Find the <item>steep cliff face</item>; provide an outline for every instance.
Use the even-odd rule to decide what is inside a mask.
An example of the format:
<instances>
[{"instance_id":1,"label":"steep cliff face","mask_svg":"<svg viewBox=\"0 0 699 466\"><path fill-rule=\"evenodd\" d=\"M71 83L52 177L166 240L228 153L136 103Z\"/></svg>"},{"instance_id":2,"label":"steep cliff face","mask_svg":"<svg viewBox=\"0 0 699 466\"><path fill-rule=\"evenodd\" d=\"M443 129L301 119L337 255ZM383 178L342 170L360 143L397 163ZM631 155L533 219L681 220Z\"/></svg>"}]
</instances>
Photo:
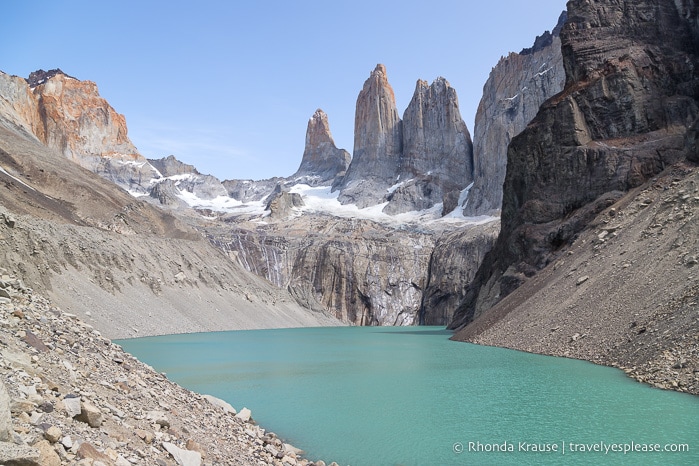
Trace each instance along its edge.
<instances>
[{"instance_id":1,"label":"steep cliff face","mask_svg":"<svg viewBox=\"0 0 699 466\"><path fill-rule=\"evenodd\" d=\"M470 191L464 211L464 215L484 215L496 213L502 208L502 188L505 177L507 158L507 148L512 138L521 132L536 115L542 103L562 90L565 82L565 75L561 50L560 31L567 17L566 11L560 17L558 23L551 33L547 32L537 38L533 47L503 57L493 69L483 89L483 95L476 113L474 131L474 185Z\"/></svg>"},{"instance_id":2,"label":"steep cliff face","mask_svg":"<svg viewBox=\"0 0 699 466\"><path fill-rule=\"evenodd\" d=\"M37 85L32 89L38 101L38 105L44 129L42 142L84 167L131 190L143 192L143 185L157 175L145 158L141 156L128 138L125 117L114 110L108 102L100 96L96 84L90 81L81 81L59 72L34 72L31 82Z\"/></svg>"},{"instance_id":3,"label":"steep cliff face","mask_svg":"<svg viewBox=\"0 0 699 466\"><path fill-rule=\"evenodd\" d=\"M40 113L37 98L27 84L26 80L17 76L13 76L0 72L0 109L5 119L41 141L45 139L44 127Z\"/></svg>"},{"instance_id":4,"label":"steep cliff face","mask_svg":"<svg viewBox=\"0 0 699 466\"><path fill-rule=\"evenodd\" d=\"M296 173L290 177L292 180L314 186L330 184L339 176L344 176L352 158L346 150L337 148L332 137L327 114L318 108L308 123L305 142L305 148L300 166Z\"/></svg>"},{"instance_id":5,"label":"steep cliff face","mask_svg":"<svg viewBox=\"0 0 699 466\"><path fill-rule=\"evenodd\" d=\"M399 237L391 236L390 232L369 224L355 225L343 234L320 240L300 250L294 259L289 289L299 302L312 309L320 309L343 321L359 325L417 325L420 304L427 277L426 271L433 243L431 236L402 232Z\"/></svg>"},{"instance_id":6,"label":"steep cliff face","mask_svg":"<svg viewBox=\"0 0 699 466\"><path fill-rule=\"evenodd\" d=\"M460 114L457 95L446 79L439 77L430 85L425 81L419 80L412 98L403 116L403 149L400 160L399 180L404 183L388 196L389 204L384 208L384 212L393 214L429 208L443 201L445 196L459 192L471 183L473 176L473 148L470 134ZM421 182L427 186L419 189L419 195L415 196L411 187L420 186Z\"/></svg>"},{"instance_id":7,"label":"steep cliff face","mask_svg":"<svg viewBox=\"0 0 699 466\"><path fill-rule=\"evenodd\" d=\"M387 188L394 184L399 173L402 144L402 124L396 105L394 92L388 81L385 65L378 64L365 82L356 102L353 156L345 176L339 186L341 191L338 199L344 204L353 203L361 208L381 203L385 196Z\"/></svg>"},{"instance_id":8,"label":"steep cliff face","mask_svg":"<svg viewBox=\"0 0 699 466\"><path fill-rule=\"evenodd\" d=\"M32 134L43 143L84 167L131 191L146 194L150 180L157 177L157 172L140 154L128 138L125 119L112 108L99 94L96 84L89 81L80 81L57 70L46 71L40 70L32 73L27 80L2 74L0 78L0 91L7 105L13 109L17 119L16 123Z\"/></svg>"},{"instance_id":9,"label":"steep cliff face","mask_svg":"<svg viewBox=\"0 0 699 466\"><path fill-rule=\"evenodd\" d=\"M452 319L454 313L465 297L468 285L474 277L486 253L492 248L499 231L499 222L494 220L486 224L473 227L462 228L441 237L436 241L429 261L428 280L422 299L419 321L421 325L435 325L446 326Z\"/></svg>"},{"instance_id":10,"label":"steep cliff face","mask_svg":"<svg viewBox=\"0 0 699 466\"><path fill-rule=\"evenodd\" d=\"M570 243L595 215L619 198L622 193L642 183L665 168L687 157L686 135L699 114L699 62L697 51L696 17L688 16L679 3L667 0L593 2L580 0L568 2L568 21L561 32L562 49L567 84L562 92L545 103L532 123L510 143L502 213L502 229L494 248L486 257L450 326L456 328L464 326L553 260L560 248Z\"/></svg>"},{"instance_id":11,"label":"steep cliff face","mask_svg":"<svg viewBox=\"0 0 699 466\"><path fill-rule=\"evenodd\" d=\"M428 264L434 243L434 233L428 232L399 230L366 220L310 215L299 217L255 226L237 223L235 228L209 228L210 239L244 267L280 287L287 288L299 303L308 308L330 314L343 321L357 325L417 325L423 291L427 283Z\"/></svg>"},{"instance_id":12,"label":"steep cliff face","mask_svg":"<svg viewBox=\"0 0 699 466\"><path fill-rule=\"evenodd\" d=\"M460 114L456 92L443 77L438 78L430 86L424 80L418 80L413 97L401 121L396 107L394 93L387 79L385 66L379 64L367 80L358 97L355 118L355 140L353 157L345 176L334 184L334 189L340 189L339 201L344 204L355 204L361 208L388 202L383 211L392 215L411 211L428 209L440 203L454 204L453 200L473 180L473 148L470 134Z\"/></svg>"}]
</instances>

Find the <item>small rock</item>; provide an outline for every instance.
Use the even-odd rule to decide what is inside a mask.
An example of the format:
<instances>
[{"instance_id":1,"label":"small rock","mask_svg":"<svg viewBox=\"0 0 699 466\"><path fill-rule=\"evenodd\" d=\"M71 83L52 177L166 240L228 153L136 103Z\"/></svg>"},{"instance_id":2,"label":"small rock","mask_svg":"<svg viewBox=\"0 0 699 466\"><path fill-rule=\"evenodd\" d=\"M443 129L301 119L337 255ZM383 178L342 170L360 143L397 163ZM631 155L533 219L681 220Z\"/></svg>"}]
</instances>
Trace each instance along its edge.
<instances>
[{"instance_id":1,"label":"small rock","mask_svg":"<svg viewBox=\"0 0 699 466\"><path fill-rule=\"evenodd\" d=\"M111 464L110 458L105 454L97 450L93 445L88 442L82 442L79 447L76 454L76 458L80 460L83 459L90 459L94 461L100 461L106 464Z\"/></svg>"},{"instance_id":2,"label":"small rock","mask_svg":"<svg viewBox=\"0 0 699 466\"><path fill-rule=\"evenodd\" d=\"M44 438L50 442L51 443L55 443L59 441L62 436L62 432L61 429L56 426L52 425L44 432Z\"/></svg>"},{"instance_id":3,"label":"small rock","mask_svg":"<svg viewBox=\"0 0 699 466\"><path fill-rule=\"evenodd\" d=\"M681 369L686 367L688 363L688 361L684 358L679 360L671 367L674 369Z\"/></svg>"},{"instance_id":4,"label":"small rock","mask_svg":"<svg viewBox=\"0 0 699 466\"><path fill-rule=\"evenodd\" d=\"M136 429L135 431L136 435L140 438L147 444L151 444L153 440L154 436L155 435L151 432L144 430L140 429Z\"/></svg>"},{"instance_id":5,"label":"small rock","mask_svg":"<svg viewBox=\"0 0 699 466\"><path fill-rule=\"evenodd\" d=\"M11 214L4 213L1 215L2 219L9 228L14 228L16 223L16 222L15 218L10 215Z\"/></svg>"},{"instance_id":6,"label":"small rock","mask_svg":"<svg viewBox=\"0 0 699 466\"><path fill-rule=\"evenodd\" d=\"M81 402L80 398L75 395L69 394L63 399L63 403L66 413L68 417L73 418L81 414Z\"/></svg>"},{"instance_id":7,"label":"small rock","mask_svg":"<svg viewBox=\"0 0 699 466\"><path fill-rule=\"evenodd\" d=\"M576 286L578 286L582 284L588 280L589 278L589 276L581 276L583 277L579 277L576 282Z\"/></svg>"},{"instance_id":8,"label":"small rock","mask_svg":"<svg viewBox=\"0 0 699 466\"><path fill-rule=\"evenodd\" d=\"M201 454L197 452L183 449L169 442L163 442L163 446L168 453L174 458L178 465L183 466L201 466Z\"/></svg>"},{"instance_id":9,"label":"small rock","mask_svg":"<svg viewBox=\"0 0 699 466\"><path fill-rule=\"evenodd\" d=\"M250 420L251 416L251 411L247 408L244 407L239 413L237 413L235 417L242 420L243 422L247 422Z\"/></svg>"},{"instance_id":10,"label":"small rock","mask_svg":"<svg viewBox=\"0 0 699 466\"><path fill-rule=\"evenodd\" d=\"M102 412L96 407L88 403L82 403L81 408L81 413L75 418L79 421L87 423L91 427L96 428L101 426L103 419Z\"/></svg>"},{"instance_id":11,"label":"small rock","mask_svg":"<svg viewBox=\"0 0 699 466\"><path fill-rule=\"evenodd\" d=\"M61 443L64 447L66 450L70 450L73 446L73 442L71 437L70 436L66 436L61 439Z\"/></svg>"},{"instance_id":12,"label":"small rock","mask_svg":"<svg viewBox=\"0 0 699 466\"><path fill-rule=\"evenodd\" d=\"M53 447L47 440L42 440L33 445L39 452L39 464L42 466L61 466L61 460L55 449Z\"/></svg>"},{"instance_id":13,"label":"small rock","mask_svg":"<svg viewBox=\"0 0 699 466\"><path fill-rule=\"evenodd\" d=\"M30 413L35 409L36 405L28 400L15 399L11 402L10 406L10 410L13 414L26 413Z\"/></svg>"},{"instance_id":14,"label":"small rock","mask_svg":"<svg viewBox=\"0 0 699 466\"><path fill-rule=\"evenodd\" d=\"M170 427L170 423L166 415L163 411L152 411L147 414L147 418L160 426L165 428Z\"/></svg>"},{"instance_id":15,"label":"small rock","mask_svg":"<svg viewBox=\"0 0 699 466\"><path fill-rule=\"evenodd\" d=\"M194 451L200 453L203 459L205 456L204 451L200 444L195 441L192 439L188 439L186 442L185 446L187 450Z\"/></svg>"},{"instance_id":16,"label":"small rock","mask_svg":"<svg viewBox=\"0 0 699 466\"><path fill-rule=\"evenodd\" d=\"M31 331L27 331L23 339L27 343L34 348L41 352L48 352L49 348L33 333Z\"/></svg>"}]
</instances>

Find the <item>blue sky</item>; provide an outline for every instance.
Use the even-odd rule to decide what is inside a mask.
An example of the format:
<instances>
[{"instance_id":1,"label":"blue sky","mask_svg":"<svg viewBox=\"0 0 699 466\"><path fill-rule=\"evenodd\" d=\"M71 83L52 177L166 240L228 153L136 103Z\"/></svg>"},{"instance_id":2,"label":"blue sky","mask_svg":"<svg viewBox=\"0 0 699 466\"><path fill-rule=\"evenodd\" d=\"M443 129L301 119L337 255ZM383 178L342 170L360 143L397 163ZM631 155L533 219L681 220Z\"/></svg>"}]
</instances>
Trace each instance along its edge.
<instances>
[{"instance_id":1,"label":"blue sky","mask_svg":"<svg viewBox=\"0 0 699 466\"><path fill-rule=\"evenodd\" d=\"M475 112L488 74L502 56L532 45L535 36L553 28L566 0L416 1L206 1L161 1L11 0L3 3L0 21L0 71L25 77L36 69L59 68L78 79L95 81L101 93L119 113L125 114L131 139L145 157L156 158L172 155L222 179L255 179L290 175L298 168L304 148L306 124L317 107L327 112L336 145L352 152L355 103L362 85L377 63L385 64L401 116L412 96L417 78L431 81L443 75L458 92L462 116L472 133Z\"/></svg>"}]
</instances>

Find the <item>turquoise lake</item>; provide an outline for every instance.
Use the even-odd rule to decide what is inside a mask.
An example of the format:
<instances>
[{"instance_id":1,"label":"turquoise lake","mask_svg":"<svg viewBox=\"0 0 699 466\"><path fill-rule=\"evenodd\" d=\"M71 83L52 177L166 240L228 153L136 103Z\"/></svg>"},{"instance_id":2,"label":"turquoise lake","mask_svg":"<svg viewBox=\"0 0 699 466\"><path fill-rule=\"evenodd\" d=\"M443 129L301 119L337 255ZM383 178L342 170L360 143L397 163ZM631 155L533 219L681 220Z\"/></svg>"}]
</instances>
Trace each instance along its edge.
<instances>
[{"instance_id":1,"label":"turquoise lake","mask_svg":"<svg viewBox=\"0 0 699 466\"><path fill-rule=\"evenodd\" d=\"M222 332L152 337L117 341L124 349L181 385L199 393L210 394L226 400L237 409L250 408L254 419L263 427L306 452L306 458L348 465L385 465L620 464L699 465L699 397L651 388L633 381L621 371L580 361L449 341L450 332L438 327L337 327ZM628 451L660 448L690 451ZM523 451L537 448L549 451Z\"/></svg>"}]
</instances>

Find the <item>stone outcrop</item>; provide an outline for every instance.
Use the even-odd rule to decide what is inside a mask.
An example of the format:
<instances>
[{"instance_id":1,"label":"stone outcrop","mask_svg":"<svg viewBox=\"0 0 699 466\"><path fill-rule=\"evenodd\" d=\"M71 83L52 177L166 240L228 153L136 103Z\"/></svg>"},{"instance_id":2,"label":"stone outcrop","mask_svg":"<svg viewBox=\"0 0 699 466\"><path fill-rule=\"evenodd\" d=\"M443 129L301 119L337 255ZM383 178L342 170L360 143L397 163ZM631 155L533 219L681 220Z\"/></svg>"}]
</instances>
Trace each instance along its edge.
<instances>
[{"instance_id":1,"label":"stone outcrop","mask_svg":"<svg viewBox=\"0 0 699 466\"><path fill-rule=\"evenodd\" d=\"M427 271L435 233L427 230L388 227L368 220L346 219L336 217L305 215L301 217L260 225L257 221L249 225L236 223L237 228L209 228L210 240L249 270L265 278L279 287L288 289L297 301L307 308L332 315L345 322L360 325L417 325L423 291L427 282Z\"/></svg>"},{"instance_id":2,"label":"stone outcrop","mask_svg":"<svg viewBox=\"0 0 699 466\"><path fill-rule=\"evenodd\" d=\"M567 13L563 12L560 17L558 23L551 33L547 31L536 39L533 47L503 57L492 70L483 89L483 96L476 112L474 131L474 184L469 193L463 214L471 216L495 214L499 213L502 203L502 188L505 177L507 158L507 148L512 138L521 132L536 115L542 103L562 90L565 82L565 74L561 52L560 31L567 17Z\"/></svg>"},{"instance_id":3,"label":"stone outcrop","mask_svg":"<svg viewBox=\"0 0 699 466\"><path fill-rule=\"evenodd\" d=\"M396 105L394 92L388 81L385 65L378 64L366 81L357 99L355 116L354 145L352 160L343 179L339 184L340 192L338 199L344 204L357 204L360 208L382 203L387 189L395 183L400 169L400 159L402 152L402 124Z\"/></svg>"},{"instance_id":4,"label":"stone outcrop","mask_svg":"<svg viewBox=\"0 0 699 466\"><path fill-rule=\"evenodd\" d=\"M468 284L472 281L485 255L492 247L499 231L499 222L493 221L487 224L474 227L463 228L440 237L436 242L430 258L429 264L427 285L423 293L419 321L420 325L436 325L445 326L449 324L455 311L464 299L468 288Z\"/></svg>"},{"instance_id":5,"label":"stone outcrop","mask_svg":"<svg viewBox=\"0 0 699 466\"><path fill-rule=\"evenodd\" d=\"M287 179L279 177L262 180L224 180L222 183L230 197L242 202L259 201L269 195L276 187L280 183L285 183Z\"/></svg>"},{"instance_id":6,"label":"stone outcrop","mask_svg":"<svg viewBox=\"0 0 699 466\"><path fill-rule=\"evenodd\" d=\"M315 186L330 184L338 177L344 176L352 158L346 150L337 148L331 135L327 114L318 108L308 123L305 142L305 147L301 163L297 172L289 178L297 183L303 183Z\"/></svg>"},{"instance_id":7,"label":"stone outcrop","mask_svg":"<svg viewBox=\"0 0 699 466\"><path fill-rule=\"evenodd\" d=\"M148 161L154 168L158 170L159 174L164 177L170 177L182 175L198 175L200 174L196 168L192 164L187 164L179 160L174 155L170 155L160 159L148 159Z\"/></svg>"},{"instance_id":8,"label":"stone outcrop","mask_svg":"<svg viewBox=\"0 0 699 466\"><path fill-rule=\"evenodd\" d=\"M468 225L450 235L453 226L447 224L419 225L415 224L393 225L371 221L304 212L303 214L277 220L271 216L263 225L256 218L244 223L239 217L229 226L207 227L210 241L247 269L281 288L287 289L302 306L317 312L329 314L345 322L357 325L417 325L419 321L445 325L468 281L474 274L480 260L490 248L497 231L497 222L481 225Z\"/></svg>"},{"instance_id":9,"label":"stone outcrop","mask_svg":"<svg viewBox=\"0 0 699 466\"><path fill-rule=\"evenodd\" d=\"M12 109L16 119L16 123L43 143L84 167L110 180L130 191L145 194L150 180L157 177L157 172L138 151L128 138L125 117L114 110L99 94L96 84L90 81L80 81L57 70L46 71L40 70L32 73L27 81L0 73L0 94Z\"/></svg>"},{"instance_id":10,"label":"stone outcrop","mask_svg":"<svg viewBox=\"0 0 699 466\"><path fill-rule=\"evenodd\" d=\"M418 80L413 97L401 121L396 107L394 93L387 79L385 66L379 64L367 80L358 97L355 116L355 138L353 157L345 176L332 185L334 190L340 189L338 200L344 204L355 204L361 208L387 202L384 212L392 215L411 211L428 209L440 203L450 203L473 179L473 149L469 132L461 117L456 92L443 77L437 78L430 86L424 80Z\"/></svg>"},{"instance_id":11,"label":"stone outcrop","mask_svg":"<svg viewBox=\"0 0 699 466\"><path fill-rule=\"evenodd\" d=\"M112 181L129 190L143 192L149 180L156 177L156 173L144 157L140 155L127 136L127 128L124 116L116 112L107 101L100 96L96 84L90 81L81 81L59 72L35 72L33 92L37 97L39 109L44 129L42 142L82 166ZM36 80L38 74L43 76Z\"/></svg>"},{"instance_id":12,"label":"stone outcrop","mask_svg":"<svg viewBox=\"0 0 699 466\"><path fill-rule=\"evenodd\" d=\"M569 244L597 213L606 208L628 190L640 185L665 168L687 158L687 133L699 114L699 40L696 30L696 10L682 9L680 3L664 0L589 2L580 0L568 2L568 20L560 33L566 80L564 90L546 102L530 125L509 145L502 214L502 229L494 248L485 258L450 326L454 328L462 327L507 295L555 258L560 249Z\"/></svg>"},{"instance_id":13,"label":"stone outcrop","mask_svg":"<svg viewBox=\"0 0 699 466\"><path fill-rule=\"evenodd\" d=\"M283 188L279 183L274 191L266 198L266 210L270 210L270 217L273 219L283 219L287 218L293 214L293 209L304 206L304 203L300 194L296 193L291 193Z\"/></svg>"},{"instance_id":14,"label":"stone outcrop","mask_svg":"<svg viewBox=\"0 0 699 466\"><path fill-rule=\"evenodd\" d=\"M425 209L442 202L444 197L452 193L458 193L471 183L473 175L473 148L471 138L465 123L461 117L456 92L445 79L439 77L430 86L426 81L418 80L414 94L403 116L403 141L400 162L399 180L405 182L388 196L389 204L384 208L384 212L392 214ZM422 183L423 187L409 188Z\"/></svg>"}]
</instances>

